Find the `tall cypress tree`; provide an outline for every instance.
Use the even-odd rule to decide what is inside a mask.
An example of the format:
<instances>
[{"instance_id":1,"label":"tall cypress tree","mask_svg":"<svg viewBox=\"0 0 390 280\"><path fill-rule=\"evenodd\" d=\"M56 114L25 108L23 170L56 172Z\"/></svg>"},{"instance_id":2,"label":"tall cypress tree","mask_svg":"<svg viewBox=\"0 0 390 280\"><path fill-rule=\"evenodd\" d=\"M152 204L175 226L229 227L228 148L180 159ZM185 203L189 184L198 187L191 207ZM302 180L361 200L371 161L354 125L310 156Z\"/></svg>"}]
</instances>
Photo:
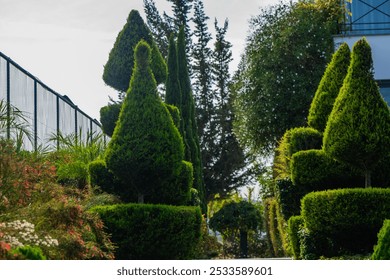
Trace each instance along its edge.
<instances>
[{"instance_id":1,"label":"tall cypress tree","mask_svg":"<svg viewBox=\"0 0 390 280\"><path fill-rule=\"evenodd\" d=\"M215 110L213 118L211 120L212 126L216 128L212 136L214 143L211 147L209 158L212 159L207 165L205 169L205 182L208 199L212 199L215 194L226 195L243 185L248 177L244 169L246 165L244 153L233 133L233 126L234 116L232 107L233 103L230 87L231 82L229 71L229 65L232 60L231 43L226 40L226 35L228 28L228 21L226 20L223 27L219 27L216 19L215 21L216 39L212 56L212 75L215 82L214 105Z\"/></svg>"},{"instance_id":2,"label":"tall cypress tree","mask_svg":"<svg viewBox=\"0 0 390 280\"><path fill-rule=\"evenodd\" d=\"M121 182L120 187L127 187L118 191L119 193L136 192L138 196L139 202L148 201L149 196L153 197L153 202L177 204L183 204L189 193L190 182L184 178L191 177L186 174L192 170L187 164L183 162L184 150L182 139L178 130L174 124L168 111L157 94L157 88L155 79L150 66L150 48L146 42L140 40L135 49L135 65L128 92L122 106L118 122L106 153L106 165ZM186 186L177 186L176 182L183 182ZM183 175L183 180L178 178ZM169 191L165 188L173 188Z\"/></svg>"},{"instance_id":3,"label":"tall cypress tree","mask_svg":"<svg viewBox=\"0 0 390 280\"><path fill-rule=\"evenodd\" d=\"M195 116L195 106L188 69L188 65L186 53L185 29L182 27L179 31L177 42L177 54L178 62L179 80L182 96L182 103L179 109L182 115L184 126L184 134L185 142L187 145L185 153L185 160L189 161L193 164L194 174L194 188L198 190L199 196L202 202L203 213L206 211L205 195L202 170L201 156L200 152L199 139L197 131L197 126Z\"/></svg>"},{"instance_id":4,"label":"tall cypress tree","mask_svg":"<svg viewBox=\"0 0 390 280\"><path fill-rule=\"evenodd\" d=\"M366 187L371 185L371 172L379 161L390 153L390 114L389 107L379 92L379 88L373 77L373 64L370 46L365 38L355 43L352 53L350 66L348 72L329 118L325 132L323 144L325 152L334 158L357 168L364 172L366 180Z\"/></svg>"},{"instance_id":5,"label":"tall cypress tree","mask_svg":"<svg viewBox=\"0 0 390 280\"><path fill-rule=\"evenodd\" d=\"M338 95L348 70L350 62L350 50L348 45L344 42L334 54L331 61L327 67L316 92L309 110L308 121L309 126L316 129L321 132L325 131L326 124L333 107L334 102Z\"/></svg>"}]
</instances>

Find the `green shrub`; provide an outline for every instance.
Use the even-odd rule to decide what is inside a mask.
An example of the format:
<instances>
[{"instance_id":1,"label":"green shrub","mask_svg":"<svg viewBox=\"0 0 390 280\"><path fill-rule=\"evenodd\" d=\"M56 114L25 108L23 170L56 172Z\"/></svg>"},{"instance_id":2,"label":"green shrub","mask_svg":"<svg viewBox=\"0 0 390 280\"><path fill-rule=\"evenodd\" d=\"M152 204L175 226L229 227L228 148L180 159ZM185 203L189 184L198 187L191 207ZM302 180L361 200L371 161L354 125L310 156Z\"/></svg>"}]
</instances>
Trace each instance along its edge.
<instances>
[{"instance_id":1,"label":"green shrub","mask_svg":"<svg viewBox=\"0 0 390 280\"><path fill-rule=\"evenodd\" d=\"M176 127L179 129L180 127L180 122L181 116L180 118L180 113L179 109L175 106L164 103L164 105L168 110Z\"/></svg>"},{"instance_id":2,"label":"green shrub","mask_svg":"<svg viewBox=\"0 0 390 280\"><path fill-rule=\"evenodd\" d=\"M384 189L367 188L363 189L349 189L333 190L318 192L314 192L307 195L302 199L302 210L301 214L305 221L305 225L310 232L326 235L331 239L335 248L339 248L337 253L343 252L358 253L370 252L375 244L377 238L376 236L383 223L384 220L390 217L390 189ZM321 256L323 252L319 252Z\"/></svg>"},{"instance_id":3,"label":"green shrub","mask_svg":"<svg viewBox=\"0 0 390 280\"><path fill-rule=\"evenodd\" d=\"M292 216L288 221L288 230L290 245L291 246L293 255L295 259L299 259L301 258L300 249L300 240L299 231L302 230L302 229L304 222L303 218L300 216Z\"/></svg>"},{"instance_id":4,"label":"green shrub","mask_svg":"<svg viewBox=\"0 0 390 280\"><path fill-rule=\"evenodd\" d=\"M202 216L199 207L157 205L143 204L121 204L109 206L99 206L95 207L90 210L99 214L105 225L112 241L116 244L117 248L115 255L116 259L188 259L192 258L195 249L200 239L201 223Z\"/></svg>"},{"instance_id":5,"label":"green shrub","mask_svg":"<svg viewBox=\"0 0 390 280\"><path fill-rule=\"evenodd\" d=\"M46 260L46 258L43 254L42 250L39 247L35 246L22 246L24 247L19 247L13 250L12 249L12 253L18 255L19 260L20 259L31 260Z\"/></svg>"},{"instance_id":6,"label":"green shrub","mask_svg":"<svg viewBox=\"0 0 390 280\"><path fill-rule=\"evenodd\" d=\"M276 162L276 171L279 173L278 176L280 178L290 177L290 161L293 155L297 152L305 150L317 149L321 149L322 143L322 134L318 131L312 128L304 127L294 128L286 131L280 142L278 147L276 151L277 155L275 160Z\"/></svg>"},{"instance_id":7,"label":"green shrub","mask_svg":"<svg viewBox=\"0 0 390 280\"><path fill-rule=\"evenodd\" d=\"M89 178L91 186L97 186L101 188L101 190L110 193L112 193L114 189L114 175L108 169L104 160L95 160L88 165Z\"/></svg>"},{"instance_id":8,"label":"green shrub","mask_svg":"<svg viewBox=\"0 0 390 280\"><path fill-rule=\"evenodd\" d=\"M100 121L102 125L102 129L104 133L108 135L110 137L112 137L116 124L117 120L118 120L121 107L122 103L113 103L115 104L110 104L101 108L100 111Z\"/></svg>"},{"instance_id":9,"label":"green shrub","mask_svg":"<svg viewBox=\"0 0 390 280\"><path fill-rule=\"evenodd\" d=\"M279 210L279 206L276 199L270 199L268 202L268 215L267 220L268 218L268 223L270 239L272 245L273 251L276 257L280 257L285 255L283 247L283 243L282 234L283 234L280 230L279 223L278 214Z\"/></svg>"},{"instance_id":10,"label":"green shrub","mask_svg":"<svg viewBox=\"0 0 390 280\"><path fill-rule=\"evenodd\" d=\"M286 221L292 216L300 214L300 205L301 207L300 201L302 197L306 194L304 190L301 186L294 185L290 178L286 178L282 179L277 179L276 182L277 195L279 199L280 207L280 211Z\"/></svg>"},{"instance_id":11,"label":"green shrub","mask_svg":"<svg viewBox=\"0 0 390 280\"><path fill-rule=\"evenodd\" d=\"M353 186L363 187L363 181L359 175L347 166L334 160L327 156L323 150L309 150L307 151L301 151L294 154L291 160L291 178L295 186L296 185L305 187L307 193L320 190L342 188Z\"/></svg>"},{"instance_id":12,"label":"green shrub","mask_svg":"<svg viewBox=\"0 0 390 280\"><path fill-rule=\"evenodd\" d=\"M374 252L371 258L374 260L390 260L390 220L385 220L383 226L379 232L378 235L378 242L376 246L374 248Z\"/></svg>"},{"instance_id":13,"label":"green shrub","mask_svg":"<svg viewBox=\"0 0 390 280\"><path fill-rule=\"evenodd\" d=\"M87 165L83 162L79 161L74 161L76 162L70 162L65 164L61 164L57 170L58 180L60 183L68 185L72 185L76 186L80 188L84 188L86 186L88 179L88 169Z\"/></svg>"}]
</instances>

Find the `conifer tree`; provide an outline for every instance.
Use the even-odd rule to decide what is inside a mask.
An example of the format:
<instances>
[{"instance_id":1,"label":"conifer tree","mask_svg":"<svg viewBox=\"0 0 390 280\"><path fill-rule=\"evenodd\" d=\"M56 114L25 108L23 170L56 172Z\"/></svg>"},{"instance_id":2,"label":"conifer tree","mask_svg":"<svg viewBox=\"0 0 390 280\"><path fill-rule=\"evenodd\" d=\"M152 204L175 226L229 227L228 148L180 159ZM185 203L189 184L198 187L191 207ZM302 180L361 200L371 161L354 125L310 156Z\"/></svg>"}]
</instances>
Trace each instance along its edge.
<instances>
[{"instance_id":1,"label":"conifer tree","mask_svg":"<svg viewBox=\"0 0 390 280\"><path fill-rule=\"evenodd\" d=\"M182 103L179 109L182 115L184 127L184 136L186 145L185 154L185 159L193 164L194 174L194 187L198 192L203 205L202 207L205 214L206 206L204 196L205 196L203 179L201 158L199 142L199 137L197 131L197 125L195 117L195 106L188 69L188 65L186 53L186 45L184 28L182 27L179 32L177 42L177 54L178 62L179 80L182 96Z\"/></svg>"},{"instance_id":2,"label":"conifer tree","mask_svg":"<svg viewBox=\"0 0 390 280\"><path fill-rule=\"evenodd\" d=\"M129 15L126 23L123 28L119 33L112 49L110 52L108 60L104 68L103 79L106 84L123 93L127 91L134 66L134 48L141 39L145 40L152 48L152 62L151 66L156 80L158 84L165 82L166 78L166 64L157 46L154 42L150 31L137 10L132 10Z\"/></svg>"},{"instance_id":3,"label":"conifer tree","mask_svg":"<svg viewBox=\"0 0 390 280\"><path fill-rule=\"evenodd\" d=\"M324 142L323 144L325 152L334 158L357 168L364 172L366 180L366 187L371 185L371 172L376 165L381 159L389 154L390 148L390 114L388 105L380 94L378 85L376 83L373 76L373 64L370 46L365 37L354 44L351 59L351 63L349 67L348 72L329 118L324 135Z\"/></svg>"},{"instance_id":4,"label":"conifer tree","mask_svg":"<svg viewBox=\"0 0 390 280\"><path fill-rule=\"evenodd\" d=\"M135 65L128 92L122 106L118 122L106 153L106 161L108 169L118 178L126 189L118 190L122 194L129 192L137 192L139 202L149 201L148 196L154 197L152 202L181 204L185 201L178 201L174 199L188 197L191 177L188 172L192 170L187 163L183 162L184 150L182 139L178 130L174 124L168 111L157 94L157 88L155 79L150 66L150 46L142 39L135 48ZM178 182L184 182L185 186L177 186ZM166 190L171 187L171 191Z\"/></svg>"},{"instance_id":5,"label":"conifer tree","mask_svg":"<svg viewBox=\"0 0 390 280\"><path fill-rule=\"evenodd\" d=\"M176 106L177 108L181 107L182 101L180 85L178 78L178 63L177 54L176 43L174 39L174 35L172 34L169 41L168 60L167 59L168 65L168 74L166 84L166 88L165 103Z\"/></svg>"},{"instance_id":6,"label":"conifer tree","mask_svg":"<svg viewBox=\"0 0 390 280\"><path fill-rule=\"evenodd\" d=\"M350 62L350 50L348 44L344 43L339 48L334 54L331 61L327 67L316 92L309 111L308 120L309 126L316 129L321 132L325 131L326 124L333 107L334 102L338 95L348 70Z\"/></svg>"}]
</instances>

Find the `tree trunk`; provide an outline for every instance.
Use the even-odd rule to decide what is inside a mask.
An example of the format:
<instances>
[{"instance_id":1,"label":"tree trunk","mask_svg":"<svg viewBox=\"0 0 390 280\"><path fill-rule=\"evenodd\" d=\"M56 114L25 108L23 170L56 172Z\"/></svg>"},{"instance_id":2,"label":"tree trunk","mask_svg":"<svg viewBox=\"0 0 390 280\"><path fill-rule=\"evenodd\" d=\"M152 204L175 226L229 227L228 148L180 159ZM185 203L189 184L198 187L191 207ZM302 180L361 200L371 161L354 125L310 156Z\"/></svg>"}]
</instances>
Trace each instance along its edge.
<instances>
[{"instance_id":1,"label":"tree trunk","mask_svg":"<svg viewBox=\"0 0 390 280\"><path fill-rule=\"evenodd\" d=\"M144 194L140 193L138 193L138 202L139 204L143 204L144 202Z\"/></svg>"},{"instance_id":2,"label":"tree trunk","mask_svg":"<svg viewBox=\"0 0 390 280\"><path fill-rule=\"evenodd\" d=\"M366 170L365 173L365 185L366 189L367 187L371 187L371 172L370 170Z\"/></svg>"},{"instance_id":3,"label":"tree trunk","mask_svg":"<svg viewBox=\"0 0 390 280\"><path fill-rule=\"evenodd\" d=\"M240 258L247 258L248 256L248 232L243 230L240 230Z\"/></svg>"}]
</instances>

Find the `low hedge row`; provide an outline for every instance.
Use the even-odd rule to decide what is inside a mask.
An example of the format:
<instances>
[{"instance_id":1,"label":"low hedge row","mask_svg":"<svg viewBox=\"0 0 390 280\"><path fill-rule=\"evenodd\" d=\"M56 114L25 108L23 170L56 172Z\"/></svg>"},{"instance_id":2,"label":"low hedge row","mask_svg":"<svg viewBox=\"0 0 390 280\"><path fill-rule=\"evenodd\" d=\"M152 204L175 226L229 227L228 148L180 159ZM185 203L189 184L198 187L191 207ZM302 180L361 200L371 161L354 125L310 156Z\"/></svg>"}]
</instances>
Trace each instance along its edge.
<instances>
[{"instance_id":1,"label":"low hedge row","mask_svg":"<svg viewBox=\"0 0 390 280\"><path fill-rule=\"evenodd\" d=\"M90 211L98 213L103 221L108 233L111 235L111 240L117 247L115 254L115 259L190 259L193 255L195 249L200 238L201 222L202 219L200 207L175 206L143 204L119 204L108 206L98 206L91 209Z\"/></svg>"},{"instance_id":2,"label":"low hedge row","mask_svg":"<svg viewBox=\"0 0 390 280\"><path fill-rule=\"evenodd\" d=\"M374 260L390 260L390 220L385 220L383 226L378 234L378 242L376 246L374 248L374 252L372 256L373 261Z\"/></svg>"},{"instance_id":3,"label":"low hedge row","mask_svg":"<svg viewBox=\"0 0 390 280\"><path fill-rule=\"evenodd\" d=\"M302 209L301 214L304 220L306 229L314 235L319 234L328 238L332 241L333 245L339 252L342 251L353 253L364 253L371 252L374 245L377 239L377 234L382 225L384 220L390 218L390 189L368 188L363 189L343 189L309 193L302 200ZM327 252L317 252L321 255Z\"/></svg>"}]
</instances>

